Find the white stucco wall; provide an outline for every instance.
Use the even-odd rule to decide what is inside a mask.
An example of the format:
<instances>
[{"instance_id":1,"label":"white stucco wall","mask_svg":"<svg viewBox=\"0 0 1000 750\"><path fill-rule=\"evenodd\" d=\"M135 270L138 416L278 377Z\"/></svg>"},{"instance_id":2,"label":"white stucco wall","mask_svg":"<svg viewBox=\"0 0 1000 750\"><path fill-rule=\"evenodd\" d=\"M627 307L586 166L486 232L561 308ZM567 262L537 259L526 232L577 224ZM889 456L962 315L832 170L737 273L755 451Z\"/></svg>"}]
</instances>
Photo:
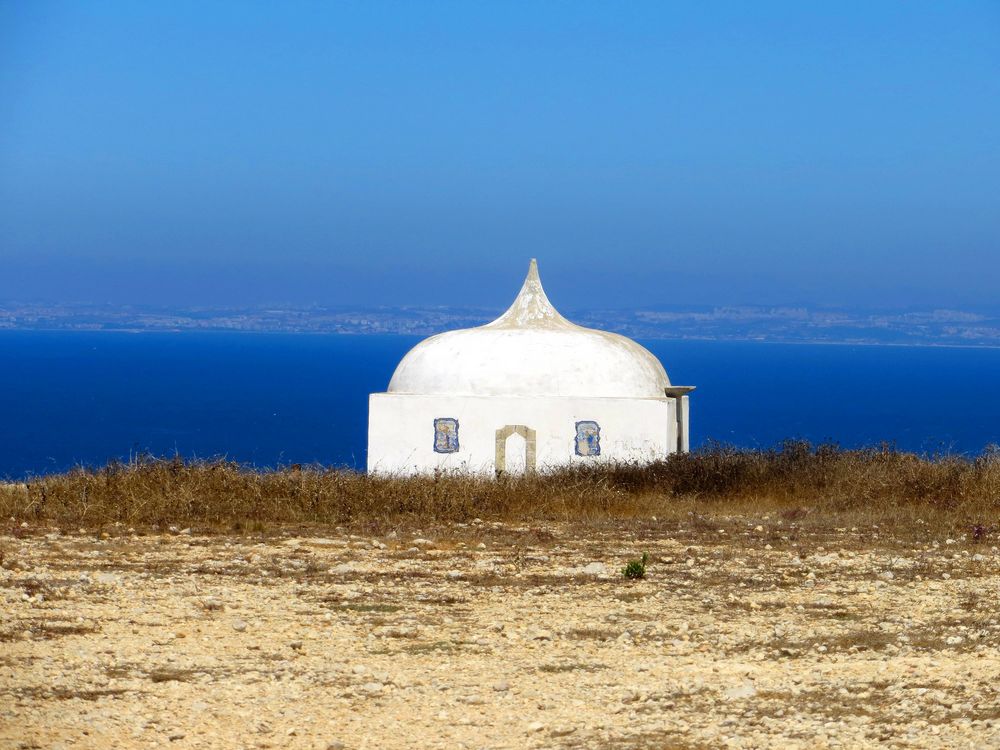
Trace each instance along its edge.
<instances>
[{"instance_id":1,"label":"white stucco wall","mask_svg":"<svg viewBox=\"0 0 1000 750\"><path fill-rule=\"evenodd\" d=\"M611 461L650 461L662 458L677 449L676 403L673 399L553 397L500 397L427 395L379 393L370 395L368 455L368 472L384 474L413 474L441 469L493 474L495 470L496 432L508 425L523 425L535 431L537 470L544 470L569 463ZM601 456L576 456L575 451L576 421L593 420L601 426ZM459 423L459 451L455 454L434 452L434 418L454 417Z\"/></svg>"}]
</instances>

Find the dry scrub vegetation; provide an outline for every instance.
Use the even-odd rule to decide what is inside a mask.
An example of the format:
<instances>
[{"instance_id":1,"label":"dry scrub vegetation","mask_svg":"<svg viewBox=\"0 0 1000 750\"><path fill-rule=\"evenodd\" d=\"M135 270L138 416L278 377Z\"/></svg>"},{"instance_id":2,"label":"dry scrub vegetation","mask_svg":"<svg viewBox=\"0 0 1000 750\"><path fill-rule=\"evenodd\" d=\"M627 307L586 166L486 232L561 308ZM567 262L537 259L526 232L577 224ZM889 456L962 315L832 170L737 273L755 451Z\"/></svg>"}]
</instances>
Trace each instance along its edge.
<instances>
[{"instance_id":1,"label":"dry scrub vegetation","mask_svg":"<svg viewBox=\"0 0 1000 750\"><path fill-rule=\"evenodd\" d=\"M45 521L66 527L122 525L164 528L173 525L220 531L259 531L282 524L377 524L465 522L477 517L497 520L588 521L655 516L667 518L696 515L778 513L788 520L841 523L847 518L906 526L918 518L942 530L963 529L979 537L991 535L1000 504L1000 449L994 446L975 459L957 456L925 457L885 447L847 451L834 446L788 442L772 450L739 450L717 445L646 466L627 465L582 467L501 480L444 474L432 477L400 478L373 477L347 470L297 466L267 471L254 470L229 461L187 462L177 459L147 459L31 479L25 483L0 486L0 514L17 522Z\"/></svg>"},{"instance_id":2,"label":"dry scrub vegetation","mask_svg":"<svg viewBox=\"0 0 1000 750\"><path fill-rule=\"evenodd\" d=\"M930 458L883 449L852 451L790 443L768 452L716 447L649 466L587 468L497 481L456 476L398 479L316 468L255 471L231 463L146 460L0 486L0 598L0 748L214 747L357 748L752 748L883 747L920 749L1000 747L1000 621L995 604L1000 586L1000 455ZM622 576L629 560L649 562L642 578Z\"/></svg>"}]
</instances>

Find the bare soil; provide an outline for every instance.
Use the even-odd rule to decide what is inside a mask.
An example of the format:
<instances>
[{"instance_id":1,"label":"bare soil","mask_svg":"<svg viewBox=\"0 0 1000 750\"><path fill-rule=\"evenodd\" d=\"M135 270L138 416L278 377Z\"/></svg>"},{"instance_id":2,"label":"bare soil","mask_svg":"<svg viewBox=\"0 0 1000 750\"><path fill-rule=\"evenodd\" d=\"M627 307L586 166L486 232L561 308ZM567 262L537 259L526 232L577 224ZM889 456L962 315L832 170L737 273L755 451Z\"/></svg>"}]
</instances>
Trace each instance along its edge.
<instances>
[{"instance_id":1,"label":"bare soil","mask_svg":"<svg viewBox=\"0 0 1000 750\"><path fill-rule=\"evenodd\" d=\"M908 531L904 539L876 527L815 528L779 517L725 517L687 525L650 519L577 524L457 523L424 529L292 528L259 535L142 534L120 526L101 534L16 526L0 543L0 748L266 748L440 748L1000 747L1000 556L992 541ZM626 581L620 568L646 551L649 557L646 579Z\"/></svg>"}]
</instances>

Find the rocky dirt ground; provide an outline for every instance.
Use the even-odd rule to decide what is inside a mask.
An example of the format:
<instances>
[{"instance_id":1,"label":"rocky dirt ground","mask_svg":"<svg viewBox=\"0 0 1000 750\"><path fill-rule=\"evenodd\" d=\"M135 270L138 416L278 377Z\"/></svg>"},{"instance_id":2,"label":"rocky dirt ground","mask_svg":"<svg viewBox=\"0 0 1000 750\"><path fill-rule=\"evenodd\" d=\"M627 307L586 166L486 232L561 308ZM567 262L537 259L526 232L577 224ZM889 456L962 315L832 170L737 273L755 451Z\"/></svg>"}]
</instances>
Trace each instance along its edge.
<instances>
[{"instance_id":1,"label":"rocky dirt ground","mask_svg":"<svg viewBox=\"0 0 1000 750\"><path fill-rule=\"evenodd\" d=\"M818 530L765 517L684 524L633 523L541 527L481 522L435 529L286 531L263 535L138 534L123 528L102 535L18 527L0 540L0 748L248 747L363 748L462 747L475 748L1000 747L1000 557L990 541L916 534L904 541L869 527ZM619 568L642 551L650 555L646 580L623 581Z\"/></svg>"}]
</instances>

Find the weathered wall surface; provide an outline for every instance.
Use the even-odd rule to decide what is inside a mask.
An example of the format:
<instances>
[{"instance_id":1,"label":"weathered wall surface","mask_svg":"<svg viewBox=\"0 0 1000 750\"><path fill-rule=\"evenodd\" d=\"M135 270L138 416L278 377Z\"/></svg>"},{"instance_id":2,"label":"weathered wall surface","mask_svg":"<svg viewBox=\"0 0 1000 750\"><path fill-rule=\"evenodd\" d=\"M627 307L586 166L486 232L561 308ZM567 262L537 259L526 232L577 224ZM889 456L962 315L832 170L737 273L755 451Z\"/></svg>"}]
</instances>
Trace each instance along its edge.
<instances>
[{"instance_id":1,"label":"weathered wall surface","mask_svg":"<svg viewBox=\"0 0 1000 750\"><path fill-rule=\"evenodd\" d=\"M535 469L543 470L572 463L610 461L651 461L664 457L677 448L676 404L672 399L481 397L381 393L370 396L368 472L391 474L412 474L442 469L486 473L494 473L497 450L497 431L509 426L522 426L533 432ZM450 418L458 421L459 450L455 452L435 452L435 419ZM596 422L600 429L600 455L577 455L577 422ZM589 434L590 429L584 425L582 434Z\"/></svg>"}]
</instances>

